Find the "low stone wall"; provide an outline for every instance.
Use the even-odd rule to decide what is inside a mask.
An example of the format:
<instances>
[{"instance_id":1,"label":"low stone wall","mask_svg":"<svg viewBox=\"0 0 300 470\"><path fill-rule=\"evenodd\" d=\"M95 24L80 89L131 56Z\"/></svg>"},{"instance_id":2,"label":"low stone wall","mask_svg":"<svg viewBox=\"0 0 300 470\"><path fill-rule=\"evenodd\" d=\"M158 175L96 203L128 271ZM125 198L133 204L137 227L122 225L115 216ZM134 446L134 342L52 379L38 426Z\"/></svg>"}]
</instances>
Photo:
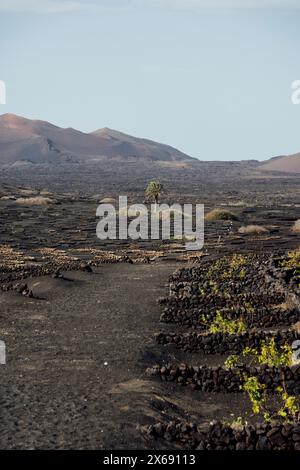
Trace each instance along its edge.
<instances>
[{"instance_id":1,"label":"low stone wall","mask_svg":"<svg viewBox=\"0 0 300 470\"><path fill-rule=\"evenodd\" d=\"M284 284L288 289L294 291L299 297L300 293L300 289L298 281L295 275L295 269L293 268L281 267L281 263L287 258L283 256L280 258L271 258L268 265L268 273L271 277L279 280L279 282Z\"/></svg>"},{"instance_id":2,"label":"low stone wall","mask_svg":"<svg viewBox=\"0 0 300 470\"><path fill-rule=\"evenodd\" d=\"M144 426L140 429L146 436L156 439L163 439L169 442L177 442L182 448L192 450L292 450L300 450L300 425L297 423L284 425L280 424L260 424L234 427L218 422L213 424L206 429L201 428L194 423L189 423L179 421L167 423L158 423L148 426Z\"/></svg>"},{"instance_id":3,"label":"low stone wall","mask_svg":"<svg viewBox=\"0 0 300 470\"><path fill-rule=\"evenodd\" d=\"M194 308L198 307L205 308L210 308L215 307L216 309L236 306L236 298L238 297L240 301L238 306L241 313L247 314L250 308L241 304L242 299L246 303L250 303L254 311L261 310L262 307L265 310L270 310L269 305L279 305L285 301L286 292L283 287L277 280L266 283L266 275L263 279L258 279L259 285L244 286L241 282L236 288L233 286L223 288L222 284L218 280L217 292L207 287L206 283L198 283L188 282L169 285L169 296L158 298L158 303L171 305L184 309Z\"/></svg>"},{"instance_id":4,"label":"low stone wall","mask_svg":"<svg viewBox=\"0 0 300 470\"><path fill-rule=\"evenodd\" d=\"M291 345L293 341L299 339L300 335L295 331L291 330L286 331L276 332L267 332L263 331L247 332L238 335L219 333L214 334L210 333L206 334L194 332L180 334L172 333L160 333L155 336L156 342L163 345L174 344L178 349L182 349L187 352L198 352L206 355L215 354L240 354L245 347L258 348L262 341L267 341L274 338L278 346L287 343Z\"/></svg>"},{"instance_id":5,"label":"low stone wall","mask_svg":"<svg viewBox=\"0 0 300 470\"><path fill-rule=\"evenodd\" d=\"M172 382L182 385L190 385L194 388L204 392L227 393L241 393L241 377L246 376L256 376L260 381L266 385L266 389L270 392L274 392L278 386L284 384L288 393L295 395L300 394L300 365L292 368L286 367L279 367L279 368L264 366L250 367L246 365L230 369L224 367L190 366L186 364L178 365L156 365L148 368L145 373L149 376L158 377L163 381Z\"/></svg>"},{"instance_id":6,"label":"low stone wall","mask_svg":"<svg viewBox=\"0 0 300 470\"><path fill-rule=\"evenodd\" d=\"M207 279L207 272L214 265L207 261L198 266L184 268L175 272L170 278L168 297L160 298L159 302L163 309L161 316L161 321L167 323L174 323L196 328L203 332L208 326L200 320L203 314L209 324L213 320L217 309L228 319L234 319L242 318L248 328L263 328L283 326L289 326L299 321L300 311L300 303L299 299L286 280L289 271L282 268L277 268L274 259L269 256L255 256L248 261L252 261L243 267L243 277L232 275L222 278L222 268L217 267Z\"/></svg>"},{"instance_id":7,"label":"low stone wall","mask_svg":"<svg viewBox=\"0 0 300 470\"><path fill-rule=\"evenodd\" d=\"M248 328L258 327L261 328L265 328L283 326L289 326L299 321L300 317L299 308L295 307L282 309L274 309L267 311L261 310L252 315L243 316L243 320ZM184 309L175 304L172 304L163 310L163 312L159 320L165 323L173 323L196 328L203 331L207 328L207 324L201 323L201 316L202 312L200 308L192 309ZM241 318L241 315L239 311L229 310L221 310L221 312L227 319L234 320ZM216 309L212 309L210 314L206 315L207 322L208 324L213 321Z\"/></svg>"},{"instance_id":8,"label":"low stone wall","mask_svg":"<svg viewBox=\"0 0 300 470\"><path fill-rule=\"evenodd\" d=\"M52 261L46 261L43 265L13 266L8 268L2 269L0 280L0 290L5 291L15 290L18 291L19 287L25 279L30 278L52 275L56 277L60 277L58 273L62 271L81 271L92 272L92 268L100 266L103 264L127 263L132 264L136 263L145 264L149 264L151 260L147 257L135 258L123 255L109 256L102 255L104 256L96 259L92 259L85 261L78 259L70 259L58 262Z\"/></svg>"}]
</instances>

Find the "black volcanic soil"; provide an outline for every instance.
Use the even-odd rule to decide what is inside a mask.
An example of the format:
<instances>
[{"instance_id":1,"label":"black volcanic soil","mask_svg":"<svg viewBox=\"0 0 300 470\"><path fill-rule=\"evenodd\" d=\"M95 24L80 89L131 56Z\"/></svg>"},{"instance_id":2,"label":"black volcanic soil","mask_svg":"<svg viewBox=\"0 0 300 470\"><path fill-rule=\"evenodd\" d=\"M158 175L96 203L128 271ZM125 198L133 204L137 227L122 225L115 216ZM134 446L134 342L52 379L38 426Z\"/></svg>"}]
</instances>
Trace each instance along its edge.
<instances>
[{"instance_id":1,"label":"black volcanic soil","mask_svg":"<svg viewBox=\"0 0 300 470\"><path fill-rule=\"evenodd\" d=\"M1 449L145 448L149 446L137 428L138 424L150 423L161 417L192 417L206 421L220 415L229 417L242 406L240 398L217 396L213 397L199 392L183 394L170 385L166 388L146 378L144 372L146 367L156 362L184 359L182 353L176 352L166 354L163 348L154 344L153 335L157 329L160 312L156 301L158 295L165 293L165 284L168 277L179 264L161 262L154 265L103 265L90 273L68 272L65 280L45 277L31 279L28 283L37 298L28 298L12 292L1 293L1 337L5 338L7 350L7 365L0 368L0 392L1 400L0 445Z\"/></svg>"},{"instance_id":2,"label":"black volcanic soil","mask_svg":"<svg viewBox=\"0 0 300 470\"><path fill-rule=\"evenodd\" d=\"M299 245L299 235L291 230L295 221L300 218L300 195L299 178L246 178L237 174L228 175L228 166L220 164L214 175L210 166L204 171L185 169L178 170L167 168L158 170L153 164L151 168L139 166L130 173L130 165L120 166L119 170L97 167L94 172L89 168L65 169L50 168L48 176L46 169L39 166L32 171L0 171L0 243L37 255L35 250L47 247L69 251L87 248L116 251L124 249L128 252L133 249L150 250L175 250L179 243L162 242L158 240L148 241L115 240L99 241L95 233L98 220L95 213L102 198L112 197L118 200L119 195L128 195L128 205L135 203L144 203L144 188L151 178L160 178L165 185L165 190L161 197L162 203L181 203L204 204L206 212L218 207L235 212L238 221L205 222L205 249L223 252L232 251L271 250L287 250ZM268 233L244 235L238 232L240 227L253 224L268 228ZM46 205L38 205L26 204L26 198L39 197L45 193L51 202ZM23 202L17 202L21 198Z\"/></svg>"},{"instance_id":3,"label":"black volcanic soil","mask_svg":"<svg viewBox=\"0 0 300 470\"><path fill-rule=\"evenodd\" d=\"M153 177L161 176L167 190L163 202L204 203L207 211L216 207L224 207L238 214L238 221L210 222L206 224L204 254L213 258L223 254L249 252L279 253L299 246L299 235L291 231L294 221L300 218L300 202L299 181L295 178L252 178L238 177L238 171L229 177L221 163L216 173L211 169L194 172L190 169L158 169L154 166L141 168L120 165L119 173L113 168L100 169L96 175L91 168L82 174L79 167L71 175L59 168L48 174L44 167L33 170L1 171L0 179L0 337L7 345L7 366L0 366L0 449L175 448L177 443L148 440L136 426L176 419L206 423L214 419L231 420L249 411L249 402L240 394L213 394L151 379L145 375L145 369L155 364L180 363L218 365L223 363L224 357L187 353L170 345L166 347L156 344L154 334L162 331L181 333L186 329L170 324L159 324L161 309L157 302L158 297L166 295L169 276L178 268L200 262L202 253L187 253L179 242L143 241L113 241L101 242L95 237L97 203L103 197L128 194L130 202L143 202L145 183ZM41 206L18 204L16 198L31 196L37 196L46 188L53 203ZM251 224L268 226L268 233L243 235L237 231L241 226ZM23 296L12 286L16 281L26 283L34 297ZM92 273L81 271L78 266L81 261L94 263ZM64 267L64 278L51 276L57 263ZM114 264L101 264L105 253ZM47 268L48 276L41 275L43 266Z\"/></svg>"}]
</instances>

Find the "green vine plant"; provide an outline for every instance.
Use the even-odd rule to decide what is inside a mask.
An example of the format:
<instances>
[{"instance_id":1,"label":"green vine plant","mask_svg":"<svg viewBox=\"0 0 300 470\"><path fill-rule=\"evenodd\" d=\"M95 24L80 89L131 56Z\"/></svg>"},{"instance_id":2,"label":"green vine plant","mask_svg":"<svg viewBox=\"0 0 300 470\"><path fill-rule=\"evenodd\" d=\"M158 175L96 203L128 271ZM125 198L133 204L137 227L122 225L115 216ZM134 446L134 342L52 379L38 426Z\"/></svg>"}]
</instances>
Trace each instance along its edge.
<instances>
[{"instance_id":1,"label":"green vine plant","mask_svg":"<svg viewBox=\"0 0 300 470\"><path fill-rule=\"evenodd\" d=\"M298 418L300 411L296 397L288 394L285 387L284 375L282 381L283 385L276 388L276 394L279 399L279 404L275 405L271 402L270 396L266 392L266 385L260 382L256 376L246 376L244 373L241 377L242 382L241 389L247 393L252 406L252 410L254 414L261 414L265 421L268 422L273 419L278 418L287 423L294 421ZM267 343L262 341L259 349L246 347L241 354L245 357L252 356L253 361L260 365L264 364L272 367L287 366L291 366L293 362L293 349L286 343L279 347L276 346L275 339L273 338ZM225 367L230 368L235 368L242 365L240 355L230 355L225 362Z\"/></svg>"},{"instance_id":2,"label":"green vine plant","mask_svg":"<svg viewBox=\"0 0 300 470\"><path fill-rule=\"evenodd\" d=\"M260 351L254 348L245 348L243 351L243 356L252 356L256 360L259 365L267 365L271 367L276 367L283 366L290 367L292 364L293 351L291 347L286 342L281 346L277 347L276 345L275 338L271 338L269 342L262 341L260 347Z\"/></svg>"},{"instance_id":3,"label":"green vine plant","mask_svg":"<svg viewBox=\"0 0 300 470\"><path fill-rule=\"evenodd\" d=\"M238 277L242 279L245 278L246 274L245 266L247 265L248 260L247 256L240 254L235 254L230 257L223 257L213 262L207 271L206 276L207 281L216 275L222 279L229 279L233 277Z\"/></svg>"},{"instance_id":4,"label":"green vine plant","mask_svg":"<svg viewBox=\"0 0 300 470\"><path fill-rule=\"evenodd\" d=\"M240 279L244 279L246 275L246 272L245 267L248 261L246 256L239 254L234 254L231 258L229 262L229 267L228 271L224 271L222 275L222 279L226 279L234 277L239 277Z\"/></svg>"},{"instance_id":5,"label":"green vine plant","mask_svg":"<svg viewBox=\"0 0 300 470\"><path fill-rule=\"evenodd\" d=\"M277 367L282 366L289 367L293 365L293 351L291 347L286 342L281 346L277 347L276 345L275 338L271 338L269 342L262 341L260 345L260 349L258 349L247 347L242 351L242 356L251 358L250 364L254 362L260 365L267 365L271 367ZM241 360L241 356L233 355L230 355L225 362L225 366L229 368L236 367L242 364Z\"/></svg>"},{"instance_id":6,"label":"green vine plant","mask_svg":"<svg viewBox=\"0 0 300 470\"><path fill-rule=\"evenodd\" d=\"M217 294L218 294L219 290L218 285L215 281L209 280L209 285L212 291L212 293Z\"/></svg>"},{"instance_id":7,"label":"green vine plant","mask_svg":"<svg viewBox=\"0 0 300 470\"><path fill-rule=\"evenodd\" d=\"M213 294L218 294L219 292L219 290L217 282L213 281L214 280L209 280L208 283L211 290ZM207 294L206 290L202 287L199 287L199 294L203 297Z\"/></svg>"},{"instance_id":8,"label":"green vine plant","mask_svg":"<svg viewBox=\"0 0 300 470\"><path fill-rule=\"evenodd\" d=\"M216 273L223 270L225 260L224 258L220 258L212 263L209 268L206 274L206 279L208 280Z\"/></svg>"},{"instance_id":9,"label":"green vine plant","mask_svg":"<svg viewBox=\"0 0 300 470\"><path fill-rule=\"evenodd\" d=\"M288 268L293 270L293 276L294 276L297 283L297 286L299 289L300 285L300 246L299 248L295 250L288 253L287 258L280 263L280 266L283 267Z\"/></svg>"},{"instance_id":10,"label":"green vine plant","mask_svg":"<svg viewBox=\"0 0 300 470\"><path fill-rule=\"evenodd\" d=\"M235 368L241 365L240 360L240 356L238 355L231 355L225 360L224 364L227 369L230 369Z\"/></svg>"},{"instance_id":11,"label":"green vine plant","mask_svg":"<svg viewBox=\"0 0 300 470\"><path fill-rule=\"evenodd\" d=\"M246 310L247 314L253 315L255 314L255 310L253 306L250 301L245 301L244 303L244 307Z\"/></svg>"},{"instance_id":12,"label":"green vine plant","mask_svg":"<svg viewBox=\"0 0 300 470\"><path fill-rule=\"evenodd\" d=\"M283 389L284 388L280 386L278 387L277 387L276 391L281 394L282 402L283 402L282 406L278 411L278 416L279 416L286 420L292 420L296 418L296 417L299 413L299 409L297 401L297 399L295 396L291 396Z\"/></svg>"},{"instance_id":13,"label":"green vine plant","mask_svg":"<svg viewBox=\"0 0 300 470\"><path fill-rule=\"evenodd\" d=\"M206 317L202 315L202 320L208 327L208 331L211 333L240 334L246 331L246 324L241 320L230 320L223 317L220 311L217 311L215 317L209 326Z\"/></svg>"},{"instance_id":14,"label":"green vine plant","mask_svg":"<svg viewBox=\"0 0 300 470\"><path fill-rule=\"evenodd\" d=\"M279 398L280 402L277 406L272 403L272 401L266 392L266 385L260 382L257 377L252 376L246 378L244 383L240 388L247 393L251 403L253 414L261 414L265 421L269 422L277 418L281 419L285 423L291 423L297 421L299 417L299 412L300 412L296 397L288 394L283 387L280 386L276 388L277 395Z\"/></svg>"},{"instance_id":15,"label":"green vine plant","mask_svg":"<svg viewBox=\"0 0 300 470\"><path fill-rule=\"evenodd\" d=\"M265 412L266 398L265 393L266 385L259 382L258 378L254 376L249 377L245 378L245 382L241 385L241 389L245 391L248 395L251 403L254 414L258 414L262 411Z\"/></svg>"},{"instance_id":16,"label":"green vine plant","mask_svg":"<svg viewBox=\"0 0 300 470\"><path fill-rule=\"evenodd\" d=\"M300 269L300 247L296 249L296 250L288 252L287 257L287 259L283 260L280 264L281 267L284 267L294 269Z\"/></svg>"}]
</instances>

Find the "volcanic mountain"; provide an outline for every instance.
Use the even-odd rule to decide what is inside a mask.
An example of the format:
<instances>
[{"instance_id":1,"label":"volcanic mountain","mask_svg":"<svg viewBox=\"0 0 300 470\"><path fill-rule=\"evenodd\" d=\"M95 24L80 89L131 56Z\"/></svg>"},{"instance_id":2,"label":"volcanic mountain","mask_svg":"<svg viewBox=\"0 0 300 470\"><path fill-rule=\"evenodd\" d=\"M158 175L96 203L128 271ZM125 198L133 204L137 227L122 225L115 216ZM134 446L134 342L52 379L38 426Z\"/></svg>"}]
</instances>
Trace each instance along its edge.
<instances>
[{"instance_id":1,"label":"volcanic mountain","mask_svg":"<svg viewBox=\"0 0 300 470\"><path fill-rule=\"evenodd\" d=\"M61 128L45 121L28 119L11 114L0 115L0 165L11 165L23 162L40 163L89 162L105 160L107 158L121 160L132 159L152 161L172 162L193 161L195 160L191 157L170 146L158 143L150 140L133 137L114 130L106 128L90 133L81 132L72 128Z\"/></svg>"},{"instance_id":2,"label":"volcanic mountain","mask_svg":"<svg viewBox=\"0 0 300 470\"><path fill-rule=\"evenodd\" d=\"M272 158L266 162L260 165L259 169L265 171L272 172L289 173L300 174L300 153L295 153L297 154L276 157Z\"/></svg>"}]
</instances>

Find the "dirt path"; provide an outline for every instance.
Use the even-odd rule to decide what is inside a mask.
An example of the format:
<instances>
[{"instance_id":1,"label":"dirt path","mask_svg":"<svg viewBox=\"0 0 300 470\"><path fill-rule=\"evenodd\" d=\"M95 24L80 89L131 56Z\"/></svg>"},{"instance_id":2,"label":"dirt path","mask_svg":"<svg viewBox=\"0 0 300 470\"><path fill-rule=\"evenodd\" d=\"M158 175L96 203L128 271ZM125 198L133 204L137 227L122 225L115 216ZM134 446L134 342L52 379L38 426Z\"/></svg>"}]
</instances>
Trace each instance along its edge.
<instances>
[{"instance_id":1,"label":"dirt path","mask_svg":"<svg viewBox=\"0 0 300 470\"><path fill-rule=\"evenodd\" d=\"M0 366L0 449L109 449L172 448L172 444L148 439L137 430L137 426L176 418L206 423L214 419L232 419L233 413L238 417L245 404L240 394L209 394L147 378L144 373L146 367L157 364L187 361L199 364L208 358L184 353L171 347L158 346L153 340L153 334L163 329L163 325L159 325L160 310L156 299L165 293L165 286L171 273L178 267L178 263L164 261L152 265L108 264L96 269L93 274L79 272L65 273L66 280L49 277L31 279L27 281L37 298L28 298L14 292L0 293L0 339L5 339L7 350L7 366Z\"/></svg>"}]
</instances>

